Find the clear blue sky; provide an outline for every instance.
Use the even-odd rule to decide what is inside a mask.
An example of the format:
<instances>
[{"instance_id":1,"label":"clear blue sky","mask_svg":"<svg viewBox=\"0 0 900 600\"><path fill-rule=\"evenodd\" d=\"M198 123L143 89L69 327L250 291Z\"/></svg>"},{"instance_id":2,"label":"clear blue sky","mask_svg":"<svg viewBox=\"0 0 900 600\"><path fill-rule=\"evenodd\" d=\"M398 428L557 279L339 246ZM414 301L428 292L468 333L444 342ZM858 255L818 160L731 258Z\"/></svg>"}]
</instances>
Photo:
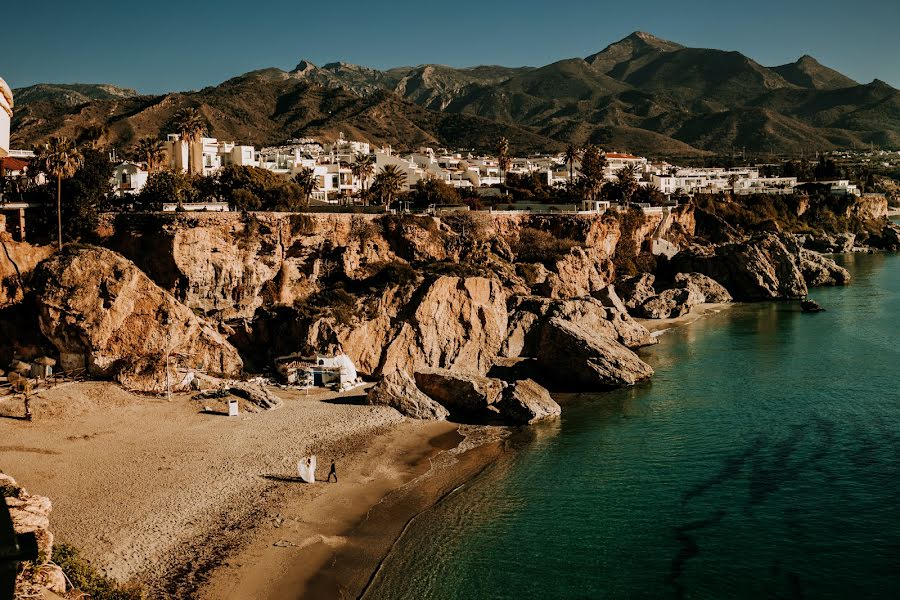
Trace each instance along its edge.
<instances>
[{"instance_id":1,"label":"clear blue sky","mask_svg":"<svg viewBox=\"0 0 900 600\"><path fill-rule=\"evenodd\" d=\"M304 0L292 2L159 0L143 1L5 1L2 12L0 74L14 88L41 82L111 83L151 93L202 88L254 69L268 67L292 68L302 57L317 64L341 60L379 68L430 63L466 66L477 64L542 65L564 58L588 55L638 29L689 46L738 50L767 66L787 63L806 53L865 84L876 77L900 88L900 34L900 3L896 0L762 0L739 2L701 0L581 1L560 2L468 0L395 2Z\"/></svg>"}]
</instances>

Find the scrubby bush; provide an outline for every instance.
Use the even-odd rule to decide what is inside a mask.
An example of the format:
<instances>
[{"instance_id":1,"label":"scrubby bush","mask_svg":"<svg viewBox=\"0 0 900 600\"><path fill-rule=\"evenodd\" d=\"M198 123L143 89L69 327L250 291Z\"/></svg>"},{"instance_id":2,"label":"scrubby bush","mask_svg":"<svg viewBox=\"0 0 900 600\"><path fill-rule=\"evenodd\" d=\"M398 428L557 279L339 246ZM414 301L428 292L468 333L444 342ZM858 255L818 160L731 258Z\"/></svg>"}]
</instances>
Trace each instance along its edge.
<instances>
[{"instance_id":1,"label":"scrubby bush","mask_svg":"<svg viewBox=\"0 0 900 600\"><path fill-rule=\"evenodd\" d=\"M52 561L58 565L76 590L93 600L140 600L145 597L140 588L133 586L124 586L105 576L81 557L75 548L66 544L55 544L53 551Z\"/></svg>"},{"instance_id":2,"label":"scrubby bush","mask_svg":"<svg viewBox=\"0 0 900 600\"><path fill-rule=\"evenodd\" d=\"M557 238L545 230L527 227L521 230L517 241L513 248L517 262L534 263L540 263L550 266L558 260L571 252L573 248L581 246L577 241L566 238Z\"/></svg>"}]
</instances>

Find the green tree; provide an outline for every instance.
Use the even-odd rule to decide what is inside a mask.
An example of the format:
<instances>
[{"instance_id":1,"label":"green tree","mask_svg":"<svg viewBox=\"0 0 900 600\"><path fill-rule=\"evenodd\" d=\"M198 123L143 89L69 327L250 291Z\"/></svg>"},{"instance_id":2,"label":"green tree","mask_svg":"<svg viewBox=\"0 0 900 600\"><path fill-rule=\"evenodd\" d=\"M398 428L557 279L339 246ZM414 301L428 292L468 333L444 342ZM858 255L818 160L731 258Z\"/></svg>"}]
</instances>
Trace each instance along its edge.
<instances>
[{"instance_id":1,"label":"green tree","mask_svg":"<svg viewBox=\"0 0 900 600\"><path fill-rule=\"evenodd\" d=\"M406 175L395 165L386 165L375 177L373 186L377 191L382 203L388 208L398 196L407 180Z\"/></svg>"},{"instance_id":2,"label":"green tree","mask_svg":"<svg viewBox=\"0 0 900 600\"><path fill-rule=\"evenodd\" d=\"M39 169L57 180L57 232L58 250L62 249L62 182L63 178L70 178L82 164L82 155L72 142L64 137L51 137L48 142L35 148L36 160Z\"/></svg>"},{"instance_id":3,"label":"green tree","mask_svg":"<svg viewBox=\"0 0 900 600\"><path fill-rule=\"evenodd\" d=\"M300 191L302 199L302 204L304 208L308 208L310 200L310 196L317 187L317 179L314 170L308 167L302 167L294 177L293 181L298 187Z\"/></svg>"},{"instance_id":4,"label":"green tree","mask_svg":"<svg viewBox=\"0 0 900 600\"><path fill-rule=\"evenodd\" d=\"M194 178L182 172L167 170L163 170L150 175L146 184L136 198L137 202L147 210L161 210L163 204L169 202L181 203L190 201L196 197L197 191L194 185Z\"/></svg>"},{"instance_id":5,"label":"green tree","mask_svg":"<svg viewBox=\"0 0 900 600\"><path fill-rule=\"evenodd\" d=\"M411 188L410 199L415 206L426 207L430 205L451 204L460 204L460 196L456 189L439 179L435 178L429 178L425 180L420 180Z\"/></svg>"},{"instance_id":6,"label":"green tree","mask_svg":"<svg viewBox=\"0 0 900 600\"><path fill-rule=\"evenodd\" d=\"M511 160L509 155L510 149L509 142L506 137L501 136L497 141L498 163L500 174L500 185L503 186L505 173L508 169L511 163Z\"/></svg>"},{"instance_id":7,"label":"green tree","mask_svg":"<svg viewBox=\"0 0 900 600\"><path fill-rule=\"evenodd\" d=\"M166 154L164 142L149 136L140 139L137 144L134 151L136 155L146 162L147 168L149 173L153 173L157 168L161 166Z\"/></svg>"},{"instance_id":8,"label":"green tree","mask_svg":"<svg viewBox=\"0 0 900 600\"><path fill-rule=\"evenodd\" d=\"M201 113L195 108L188 107L180 110L175 116L174 122L181 141L188 143L188 173L192 175L194 170L193 149L193 145L201 140L202 136L206 129L206 122Z\"/></svg>"},{"instance_id":9,"label":"green tree","mask_svg":"<svg viewBox=\"0 0 900 600\"><path fill-rule=\"evenodd\" d=\"M578 147L573 144L568 144L564 153L564 160L569 170L569 180L570 186L574 185L574 165L580 158L580 153Z\"/></svg>"},{"instance_id":10,"label":"green tree","mask_svg":"<svg viewBox=\"0 0 900 600\"><path fill-rule=\"evenodd\" d=\"M588 144L582 152L581 159L581 169L580 186L585 195L588 200L596 200L600 195L605 182L605 171L607 163L605 156L594 144Z\"/></svg>"},{"instance_id":11,"label":"green tree","mask_svg":"<svg viewBox=\"0 0 900 600\"><path fill-rule=\"evenodd\" d=\"M626 165L619 169L616 173L623 196L623 201L626 206L630 205L632 197L639 186L638 180L639 172L638 166L632 163Z\"/></svg>"}]
</instances>

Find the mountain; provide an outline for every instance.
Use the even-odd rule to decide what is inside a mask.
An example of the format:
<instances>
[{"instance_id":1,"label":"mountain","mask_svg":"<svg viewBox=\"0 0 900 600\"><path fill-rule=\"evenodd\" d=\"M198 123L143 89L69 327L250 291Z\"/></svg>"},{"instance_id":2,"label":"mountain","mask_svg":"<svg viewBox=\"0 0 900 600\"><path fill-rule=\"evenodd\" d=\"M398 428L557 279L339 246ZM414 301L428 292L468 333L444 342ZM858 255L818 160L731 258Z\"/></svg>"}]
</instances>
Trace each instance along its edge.
<instances>
[{"instance_id":1,"label":"mountain","mask_svg":"<svg viewBox=\"0 0 900 600\"><path fill-rule=\"evenodd\" d=\"M772 70L794 85L809 89L826 90L846 88L860 85L855 81L840 73L821 64L815 59L808 55L804 55L794 63L773 67Z\"/></svg>"},{"instance_id":2,"label":"mountain","mask_svg":"<svg viewBox=\"0 0 900 600\"><path fill-rule=\"evenodd\" d=\"M292 137L345 135L406 149L425 144L492 149L497 136L506 134L516 152L553 151L568 143L597 143L608 149L671 157L699 156L738 148L765 153L821 150L860 145L900 146L900 92L881 81L862 85L806 56L791 64L768 68L738 52L688 47L637 31L590 56L563 60L539 67L482 66L463 68L432 64L380 70L338 61L320 66L302 59L293 70L259 69L200 91L149 97L111 86L35 86L18 91L12 143L30 145L56 132L75 136L85 126L106 125L108 142L126 146L142 135L156 135L171 130L174 113L183 106L198 106L209 121L211 135L259 145L280 143Z\"/></svg>"},{"instance_id":3,"label":"mountain","mask_svg":"<svg viewBox=\"0 0 900 600\"><path fill-rule=\"evenodd\" d=\"M128 98L137 96L138 92L132 89L122 88L107 84L39 84L13 90L16 103L20 105L36 102L50 102L63 105L74 106L96 100L115 98Z\"/></svg>"}]
</instances>

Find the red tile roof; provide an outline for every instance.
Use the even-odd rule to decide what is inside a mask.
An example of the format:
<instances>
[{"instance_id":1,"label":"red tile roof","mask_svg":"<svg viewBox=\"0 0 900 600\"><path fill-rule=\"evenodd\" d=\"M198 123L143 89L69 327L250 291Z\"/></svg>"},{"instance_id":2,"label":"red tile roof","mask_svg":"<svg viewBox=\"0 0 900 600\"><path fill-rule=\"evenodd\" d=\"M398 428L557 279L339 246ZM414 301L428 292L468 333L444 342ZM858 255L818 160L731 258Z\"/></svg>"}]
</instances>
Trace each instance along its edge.
<instances>
[{"instance_id":1,"label":"red tile roof","mask_svg":"<svg viewBox=\"0 0 900 600\"><path fill-rule=\"evenodd\" d=\"M606 156L607 158L622 159L640 159L640 157L633 155L629 154L615 153L607 153Z\"/></svg>"},{"instance_id":2,"label":"red tile roof","mask_svg":"<svg viewBox=\"0 0 900 600\"><path fill-rule=\"evenodd\" d=\"M29 162L25 160L13 157L2 157L0 160L0 172L13 171L21 171L28 167Z\"/></svg>"}]
</instances>

